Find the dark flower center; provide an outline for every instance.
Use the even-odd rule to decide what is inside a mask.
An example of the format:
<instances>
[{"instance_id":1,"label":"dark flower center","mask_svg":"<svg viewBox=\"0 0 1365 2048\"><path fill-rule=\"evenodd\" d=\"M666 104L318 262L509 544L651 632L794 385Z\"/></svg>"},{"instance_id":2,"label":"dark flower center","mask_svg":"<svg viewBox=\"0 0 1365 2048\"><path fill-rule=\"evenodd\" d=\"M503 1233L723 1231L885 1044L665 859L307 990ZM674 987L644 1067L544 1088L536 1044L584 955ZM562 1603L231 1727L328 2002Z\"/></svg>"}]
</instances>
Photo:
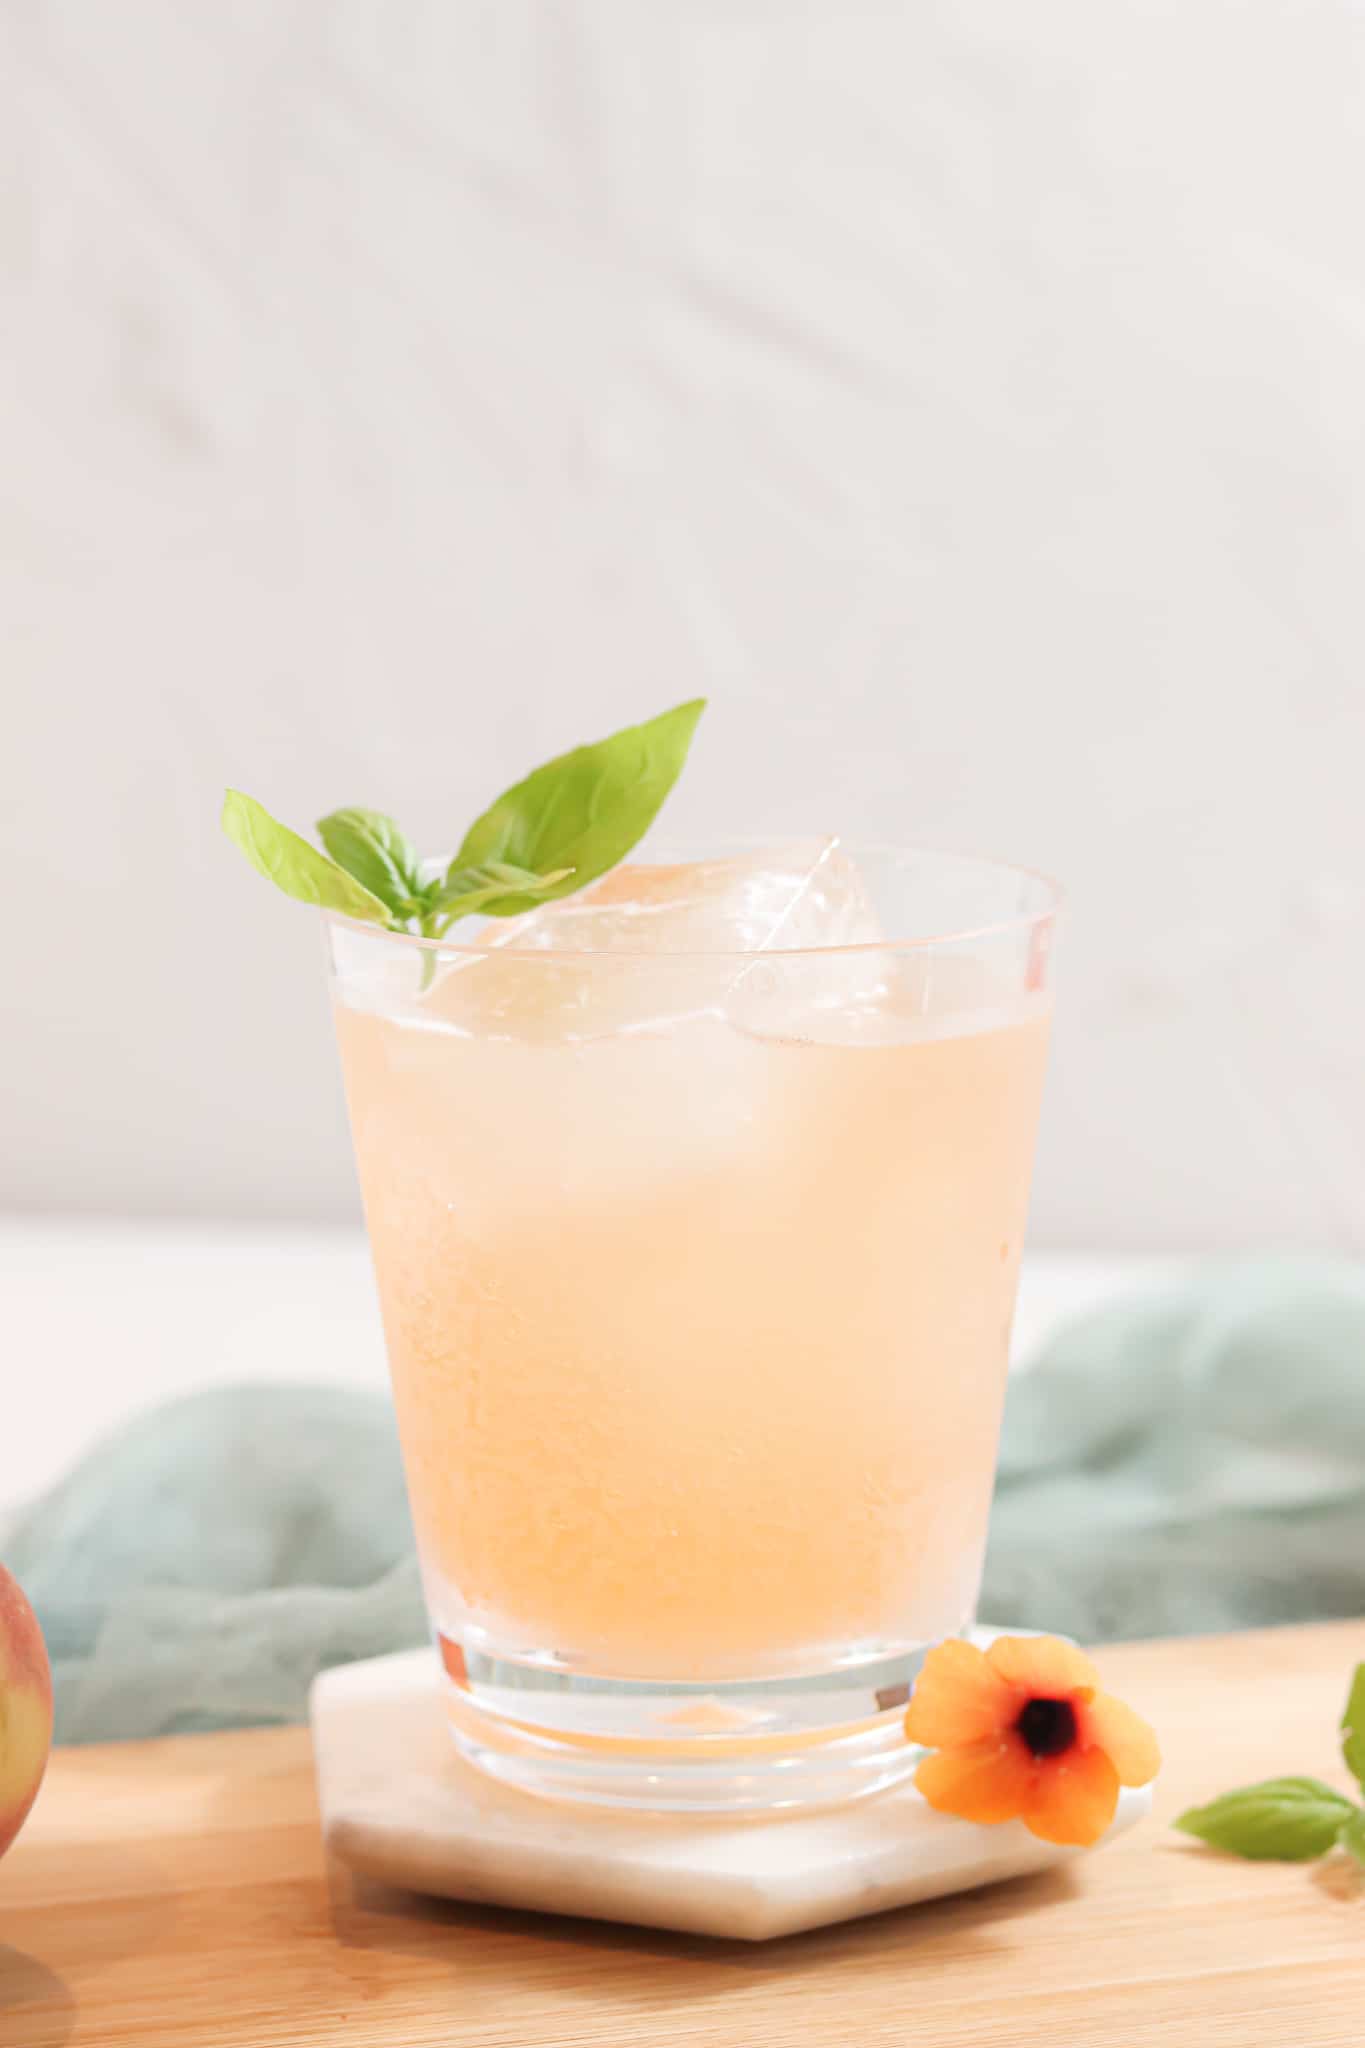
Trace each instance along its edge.
<instances>
[{"instance_id":1,"label":"dark flower center","mask_svg":"<svg viewBox=\"0 0 1365 2048\"><path fill-rule=\"evenodd\" d=\"M1070 1701L1047 1698L1035 1698L1028 1701L1014 1726L1034 1757L1054 1757L1068 1749L1075 1742L1077 1730L1075 1713Z\"/></svg>"}]
</instances>

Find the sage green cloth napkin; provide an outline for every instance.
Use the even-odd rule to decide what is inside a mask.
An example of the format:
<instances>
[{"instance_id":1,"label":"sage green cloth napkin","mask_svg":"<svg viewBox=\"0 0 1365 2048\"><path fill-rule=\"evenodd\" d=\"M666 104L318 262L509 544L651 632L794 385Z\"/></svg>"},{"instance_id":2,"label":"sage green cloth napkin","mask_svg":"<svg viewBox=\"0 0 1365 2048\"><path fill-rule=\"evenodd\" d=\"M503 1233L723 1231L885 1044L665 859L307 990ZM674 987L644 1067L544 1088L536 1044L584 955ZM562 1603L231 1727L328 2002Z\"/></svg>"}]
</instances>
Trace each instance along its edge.
<instances>
[{"instance_id":1,"label":"sage green cloth napkin","mask_svg":"<svg viewBox=\"0 0 1365 2048\"><path fill-rule=\"evenodd\" d=\"M1174 1291L1121 1301L1068 1327L1010 1387L982 1610L987 1619L1073 1634L1086 1641L1223 1629L1365 1612L1365 1268L1325 1261L1256 1261L1207 1268ZM81 1741L298 1719L319 1668L420 1642L425 1628L398 1453L387 1401L342 1390L250 1385L196 1397L144 1415L98 1448L12 1530L4 1557L33 1598L55 1662L60 1740Z\"/></svg>"}]
</instances>

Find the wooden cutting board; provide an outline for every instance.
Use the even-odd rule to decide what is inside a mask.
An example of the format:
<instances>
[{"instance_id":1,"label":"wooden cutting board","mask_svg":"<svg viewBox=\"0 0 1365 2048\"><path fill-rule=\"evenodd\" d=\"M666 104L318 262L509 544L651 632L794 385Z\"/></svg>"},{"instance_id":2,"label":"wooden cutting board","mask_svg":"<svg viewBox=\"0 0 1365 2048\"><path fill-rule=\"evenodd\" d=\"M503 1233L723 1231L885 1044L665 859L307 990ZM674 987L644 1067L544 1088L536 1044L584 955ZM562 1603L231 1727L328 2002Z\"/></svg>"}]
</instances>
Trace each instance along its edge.
<instances>
[{"instance_id":1,"label":"wooden cutting board","mask_svg":"<svg viewBox=\"0 0 1365 2048\"><path fill-rule=\"evenodd\" d=\"M59 1751L26 1833L0 1867L0 2041L4 2048L312 2048L451 2048L769 2048L769 2044L848 2048L1142 2048L1358 2048L1365 2039L1365 1892L1343 1860L1309 1867L1249 1864L1215 1855L1162 1828L1171 1812L1240 1781L1292 1770L1345 1783L1334 1736L1350 1670L1365 1654L1365 1624L1340 1624L1211 1640L1125 1646L1100 1653L1105 1680L1153 1719L1167 1752L1156 1817L1104 1851L1044 1874L760 1947L417 1900L360 1886L323 1863L308 1732L294 1729Z\"/></svg>"}]
</instances>

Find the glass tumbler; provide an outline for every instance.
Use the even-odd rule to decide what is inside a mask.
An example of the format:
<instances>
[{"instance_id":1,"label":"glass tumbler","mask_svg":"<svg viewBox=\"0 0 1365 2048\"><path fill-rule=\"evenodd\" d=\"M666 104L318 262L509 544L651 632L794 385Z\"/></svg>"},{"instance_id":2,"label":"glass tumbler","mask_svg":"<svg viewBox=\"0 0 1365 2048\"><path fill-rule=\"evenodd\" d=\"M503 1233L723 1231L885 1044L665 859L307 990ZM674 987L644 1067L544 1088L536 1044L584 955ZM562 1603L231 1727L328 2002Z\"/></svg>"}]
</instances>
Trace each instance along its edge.
<instances>
[{"instance_id":1,"label":"glass tumbler","mask_svg":"<svg viewBox=\"0 0 1365 2048\"><path fill-rule=\"evenodd\" d=\"M901 1713L926 1647L971 1625L979 1586L1049 1024L1054 885L1018 868L916 849L851 847L821 911L745 926L771 857L749 851L618 872L595 901L426 941L327 916L335 1015L425 1590L457 1746L485 1771L535 1793L643 1809L765 1809L842 1799L886 1785L913 1765Z\"/></svg>"}]
</instances>

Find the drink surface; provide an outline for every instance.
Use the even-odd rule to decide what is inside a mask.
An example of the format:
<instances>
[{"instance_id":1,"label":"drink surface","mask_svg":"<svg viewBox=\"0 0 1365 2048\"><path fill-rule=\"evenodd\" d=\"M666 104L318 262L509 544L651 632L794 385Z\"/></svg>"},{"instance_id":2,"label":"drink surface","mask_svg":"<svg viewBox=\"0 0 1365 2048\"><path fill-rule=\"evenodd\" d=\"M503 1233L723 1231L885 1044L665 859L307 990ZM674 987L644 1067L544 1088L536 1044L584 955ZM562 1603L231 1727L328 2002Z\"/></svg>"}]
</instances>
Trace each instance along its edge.
<instances>
[{"instance_id":1,"label":"drink surface","mask_svg":"<svg viewBox=\"0 0 1365 2048\"><path fill-rule=\"evenodd\" d=\"M595 914L573 898L503 944L457 958L417 1001L357 1007L338 995L338 1029L418 1539L437 1623L458 1639L470 1629L506 1654L554 1653L572 1667L629 1679L718 1679L812 1670L868 1649L941 1637L970 1617L979 1578L1048 1024L1042 995L964 1009L950 996L971 966L878 948L817 956L721 955L613 952L605 924L582 954L537 951ZM846 875L819 916L856 937L864 912Z\"/></svg>"}]
</instances>

